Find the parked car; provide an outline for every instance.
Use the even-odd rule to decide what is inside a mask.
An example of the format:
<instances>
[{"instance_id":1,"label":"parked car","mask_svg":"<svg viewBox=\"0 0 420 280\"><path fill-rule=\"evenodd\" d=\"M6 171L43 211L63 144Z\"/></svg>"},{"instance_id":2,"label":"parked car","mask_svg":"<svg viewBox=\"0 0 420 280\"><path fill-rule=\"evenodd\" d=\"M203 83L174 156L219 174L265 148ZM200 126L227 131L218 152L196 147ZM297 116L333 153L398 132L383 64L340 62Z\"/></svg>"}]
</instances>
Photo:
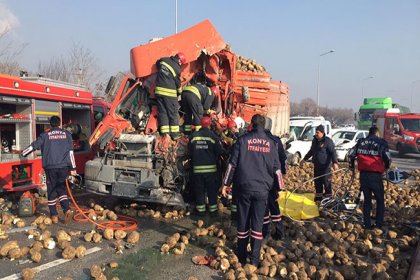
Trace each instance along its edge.
<instances>
[{"instance_id":1,"label":"parked car","mask_svg":"<svg viewBox=\"0 0 420 280\"><path fill-rule=\"evenodd\" d=\"M293 165L297 165L300 161L307 153L310 149L311 145L317 126L322 124L325 128L325 134L329 137L332 135L331 124L328 120L327 122L323 117L290 117L290 138L286 142L286 150L287 160L288 164Z\"/></svg>"},{"instance_id":2,"label":"parked car","mask_svg":"<svg viewBox=\"0 0 420 280\"><path fill-rule=\"evenodd\" d=\"M357 142L360 138L364 138L368 136L368 131L362 130L349 130L343 129L345 130L340 130L334 133L332 137L332 139L334 142L337 155L337 159L340 161L347 161L347 155L350 149L355 146Z\"/></svg>"}]
</instances>

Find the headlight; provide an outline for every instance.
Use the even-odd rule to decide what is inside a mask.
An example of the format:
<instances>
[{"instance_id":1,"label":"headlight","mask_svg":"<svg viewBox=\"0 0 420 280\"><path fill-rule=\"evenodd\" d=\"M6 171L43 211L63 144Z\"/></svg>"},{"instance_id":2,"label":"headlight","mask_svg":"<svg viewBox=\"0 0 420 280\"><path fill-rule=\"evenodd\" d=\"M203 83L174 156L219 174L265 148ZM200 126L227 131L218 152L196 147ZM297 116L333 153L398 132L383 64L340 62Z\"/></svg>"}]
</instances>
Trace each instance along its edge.
<instances>
[{"instance_id":1,"label":"headlight","mask_svg":"<svg viewBox=\"0 0 420 280\"><path fill-rule=\"evenodd\" d=\"M414 137L412 136L407 135L403 134L403 137L405 141L413 141L414 139Z\"/></svg>"}]
</instances>

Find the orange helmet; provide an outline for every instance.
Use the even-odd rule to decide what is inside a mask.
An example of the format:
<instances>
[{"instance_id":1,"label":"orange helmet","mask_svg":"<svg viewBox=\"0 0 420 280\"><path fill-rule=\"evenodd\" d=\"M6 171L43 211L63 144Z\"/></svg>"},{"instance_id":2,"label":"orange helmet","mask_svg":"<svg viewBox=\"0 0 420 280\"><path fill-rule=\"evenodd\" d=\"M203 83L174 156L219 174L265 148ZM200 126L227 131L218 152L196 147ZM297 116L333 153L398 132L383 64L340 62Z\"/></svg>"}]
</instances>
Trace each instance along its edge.
<instances>
[{"instance_id":1,"label":"orange helmet","mask_svg":"<svg viewBox=\"0 0 420 280\"><path fill-rule=\"evenodd\" d=\"M212 88L211 86L211 91L213 92L214 96L219 96L220 92L217 86L213 86Z\"/></svg>"},{"instance_id":2,"label":"orange helmet","mask_svg":"<svg viewBox=\"0 0 420 280\"><path fill-rule=\"evenodd\" d=\"M187 61L185 54L182 52L178 52L177 54L178 58L181 63L181 64L185 64Z\"/></svg>"},{"instance_id":3,"label":"orange helmet","mask_svg":"<svg viewBox=\"0 0 420 280\"><path fill-rule=\"evenodd\" d=\"M203 127L210 127L211 123L211 118L207 116L204 116L201 120L200 125Z\"/></svg>"},{"instance_id":4,"label":"orange helmet","mask_svg":"<svg viewBox=\"0 0 420 280\"><path fill-rule=\"evenodd\" d=\"M231 129L237 126L236 122L233 120L229 119L228 123L227 124L227 128L230 129Z\"/></svg>"}]
</instances>

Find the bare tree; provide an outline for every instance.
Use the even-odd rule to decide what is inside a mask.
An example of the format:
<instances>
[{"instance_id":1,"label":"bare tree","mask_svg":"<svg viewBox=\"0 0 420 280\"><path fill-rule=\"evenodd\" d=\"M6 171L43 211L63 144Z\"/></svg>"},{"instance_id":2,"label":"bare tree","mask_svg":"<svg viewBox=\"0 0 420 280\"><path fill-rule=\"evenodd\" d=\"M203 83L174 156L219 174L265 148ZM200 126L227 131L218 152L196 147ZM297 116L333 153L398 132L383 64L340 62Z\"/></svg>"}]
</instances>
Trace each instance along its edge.
<instances>
[{"instance_id":1,"label":"bare tree","mask_svg":"<svg viewBox=\"0 0 420 280\"><path fill-rule=\"evenodd\" d=\"M84 85L94 91L98 83L99 85L103 79L104 71L100 69L98 65L98 61L94 54L88 49L83 47L80 43L74 43L70 52L70 66L72 70L73 76L73 82Z\"/></svg>"},{"instance_id":2,"label":"bare tree","mask_svg":"<svg viewBox=\"0 0 420 280\"><path fill-rule=\"evenodd\" d=\"M317 106L315 102L315 101L310 98L306 98L302 100L301 101L300 103L296 103L292 102L291 105L291 114L292 116L296 115L311 116L315 116L316 114L316 110Z\"/></svg>"},{"instance_id":3,"label":"bare tree","mask_svg":"<svg viewBox=\"0 0 420 280\"><path fill-rule=\"evenodd\" d=\"M53 58L46 64L41 63L43 62L39 62L38 67L38 74L51 79L64 81L65 82L71 82L70 77L71 79L71 70L69 66L68 67L68 63L64 58L60 57L62 58Z\"/></svg>"},{"instance_id":4,"label":"bare tree","mask_svg":"<svg viewBox=\"0 0 420 280\"><path fill-rule=\"evenodd\" d=\"M13 75L18 75L21 68L17 60L18 56L21 54L28 44L26 43L19 44L12 40L9 35L10 29L8 28L0 32L0 73L4 74Z\"/></svg>"},{"instance_id":5,"label":"bare tree","mask_svg":"<svg viewBox=\"0 0 420 280\"><path fill-rule=\"evenodd\" d=\"M334 126L342 124L347 124L353 122L353 110L348 108L338 108L320 107L320 114L325 117L325 119L329 120L332 124ZM315 101L309 98L307 98L300 101L299 103L295 102L291 102L291 115L294 116L298 115L307 116L316 116L316 111L317 105Z\"/></svg>"},{"instance_id":6,"label":"bare tree","mask_svg":"<svg viewBox=\"0 0 420 280\"><path fill-rule=\"evenodd\" d=\"M38 73L48 78L55 79L78 84L88 87L92 91L96 91L100 89L103 82L104 71L100 69L96 57L89 49L85 48L78 43L73 43L67 58L62 57L58 58L53 58L47 63L40 62L38 66Z\"/></svg>"}]
</instances>

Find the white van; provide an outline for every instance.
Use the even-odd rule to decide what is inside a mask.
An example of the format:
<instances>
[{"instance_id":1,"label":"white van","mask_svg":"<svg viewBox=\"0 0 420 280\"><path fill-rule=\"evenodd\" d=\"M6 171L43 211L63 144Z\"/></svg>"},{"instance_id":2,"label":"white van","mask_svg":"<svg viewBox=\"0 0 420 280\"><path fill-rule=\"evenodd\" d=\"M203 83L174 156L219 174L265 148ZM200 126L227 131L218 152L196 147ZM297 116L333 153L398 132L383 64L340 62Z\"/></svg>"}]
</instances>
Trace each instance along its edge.
<instances>
[{"instance_id":1,"label":"white van","mask_svg":"<svg viewBox=\"0 0 420 280\"><path fill-rule=\"evenodd\" d=\"M323 118L325 117L290 117L290 135L289 139L286 143L286 151L288 159L288 163L292 165L298 164L303 157L307 154L310 149L313 138L317 126L323 125L325 129L325 135L331 138L332 134L332 130L331 123Z\"/></svg>"}]
</instances>

